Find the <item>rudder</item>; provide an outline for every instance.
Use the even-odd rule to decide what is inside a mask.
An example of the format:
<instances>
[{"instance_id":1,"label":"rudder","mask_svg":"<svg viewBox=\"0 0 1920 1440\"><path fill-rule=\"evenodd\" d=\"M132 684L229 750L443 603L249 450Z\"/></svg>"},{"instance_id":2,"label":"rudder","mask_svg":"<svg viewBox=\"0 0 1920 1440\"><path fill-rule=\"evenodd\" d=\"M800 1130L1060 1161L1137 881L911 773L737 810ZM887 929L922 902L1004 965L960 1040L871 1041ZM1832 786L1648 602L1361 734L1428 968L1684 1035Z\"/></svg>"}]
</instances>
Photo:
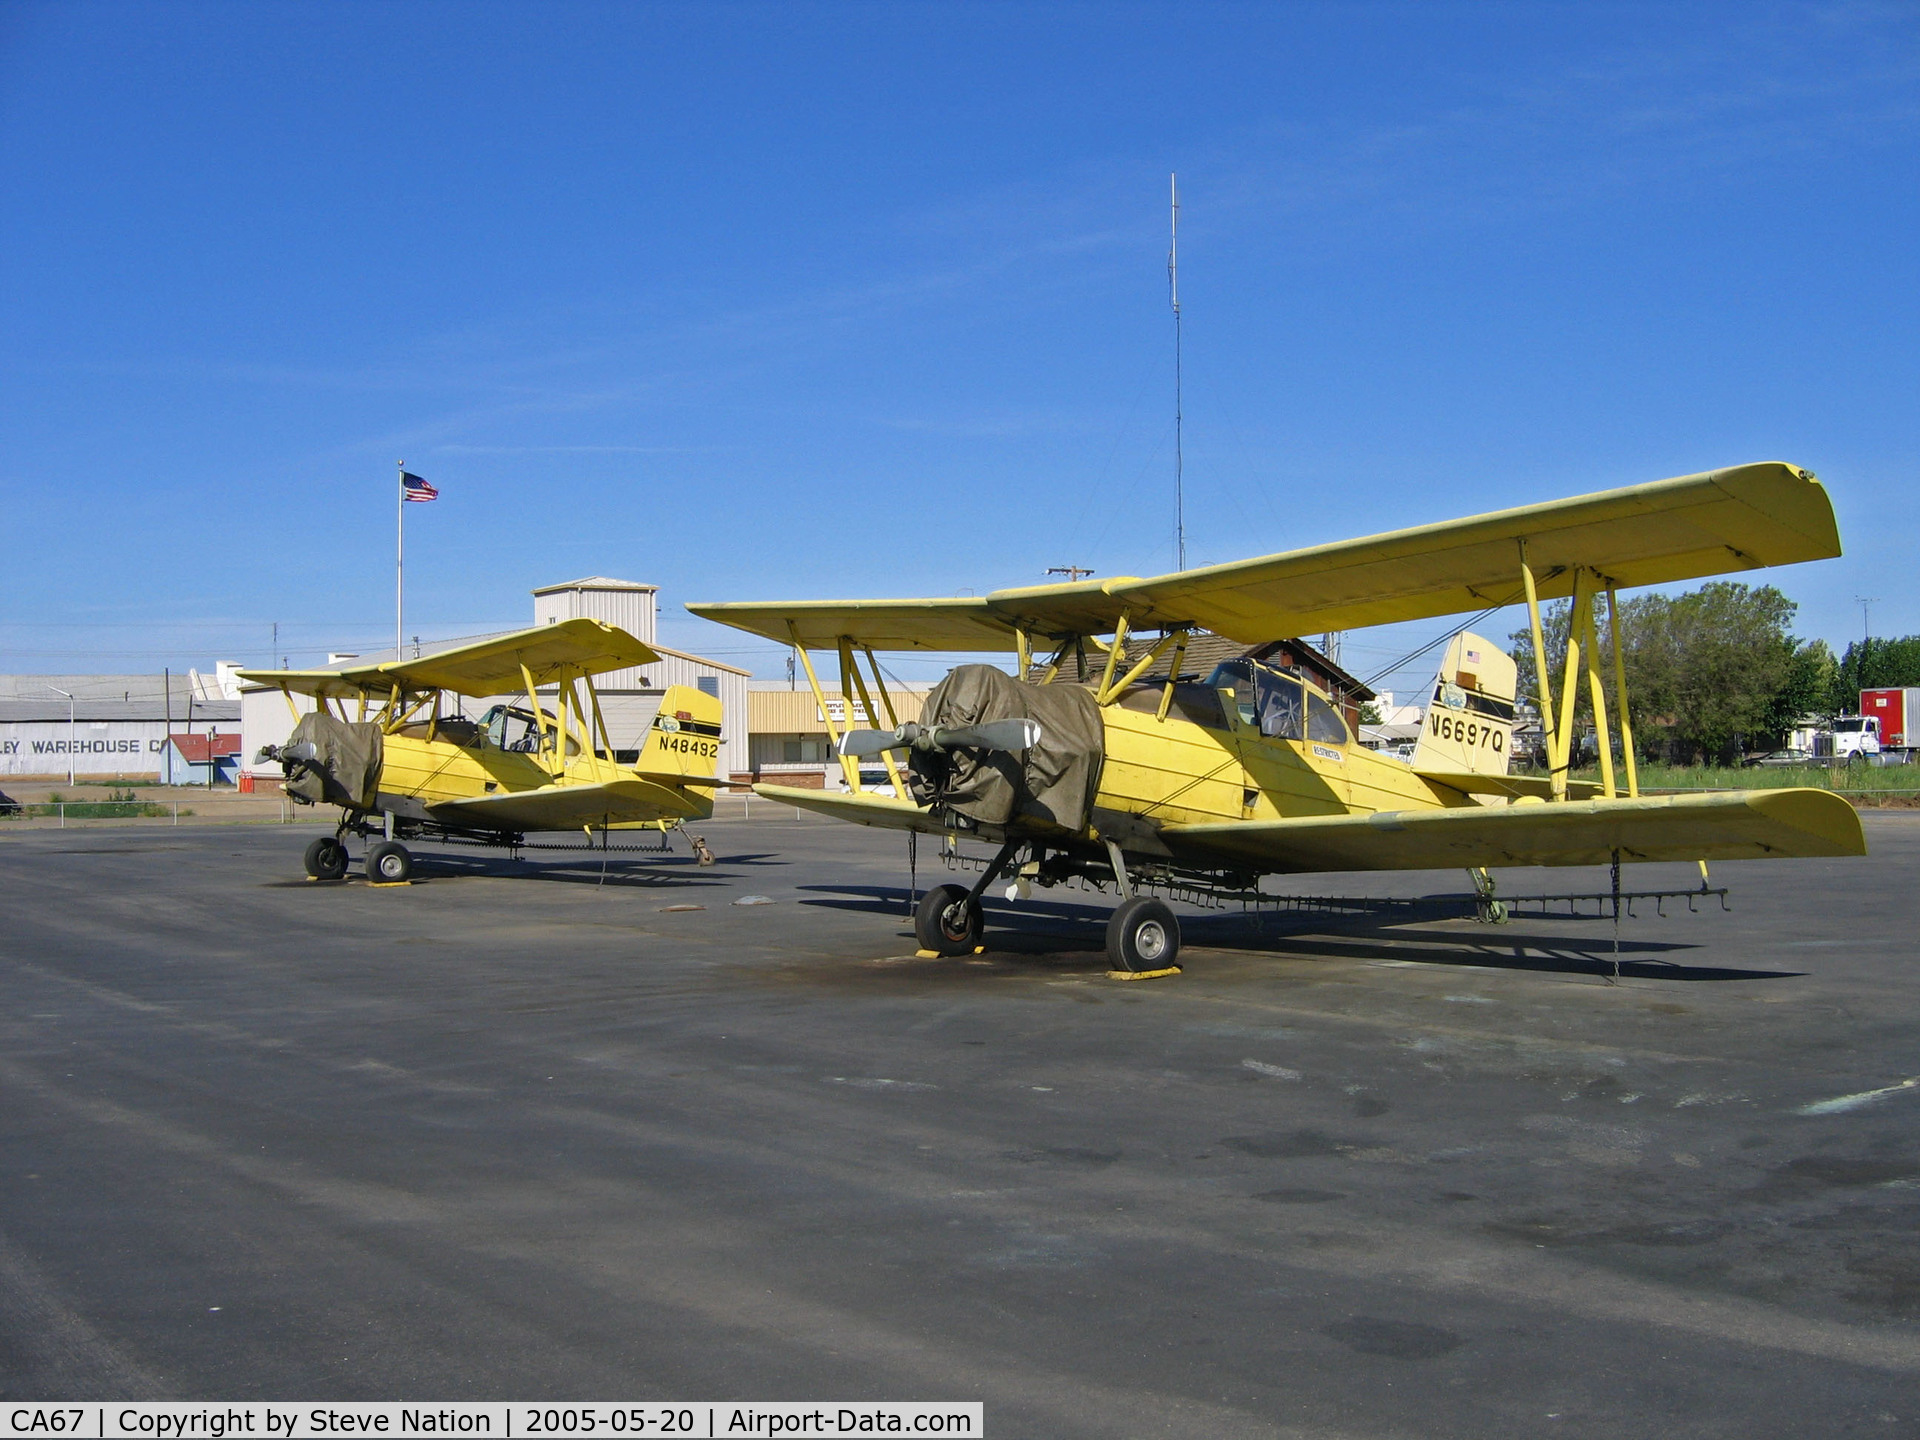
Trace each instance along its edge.
<instances>
[{"instance_id":1,"label":"rudder","mask_svg":"<svg viewBox=\"0 0 1920 1440\"><path fill-rule=\"evenodd\" d=\"M721 737L722 705L720 699L688 686L673 685L666 689L634 768L643 774L659 776L715 776Z\"/></svg>"},{"instance_id":2,"label":"rudder","mask_svg":"<svg viewBox=\"0 0 1920 1440\"><path fill-rule=\"evenodd\" d=\"M1511 656L1483 637L1464 631L1451 640L1438 673L1412 761L1414 771L1433 774L1507 774L1514 724L1517 668Z\"/></svg>"}]
</instances>

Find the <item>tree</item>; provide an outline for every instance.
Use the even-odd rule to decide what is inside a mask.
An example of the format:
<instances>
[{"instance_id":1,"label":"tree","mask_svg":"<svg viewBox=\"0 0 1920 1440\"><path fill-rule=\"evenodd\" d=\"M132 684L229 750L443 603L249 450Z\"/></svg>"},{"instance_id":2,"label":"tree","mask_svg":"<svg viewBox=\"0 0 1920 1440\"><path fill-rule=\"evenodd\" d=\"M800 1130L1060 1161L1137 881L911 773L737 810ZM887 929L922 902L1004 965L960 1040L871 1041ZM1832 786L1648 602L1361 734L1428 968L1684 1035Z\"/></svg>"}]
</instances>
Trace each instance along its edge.
<instances>
[{"instance_id":1,"label":"tree","mask_svg":"<svg viewBox=\"0 0 1920 1440\"><path fill-rule=\"evenodd\" d=\"M1920 686L1920 635L1895 638L1868 638L1849 644L1837 665L1828 694L1826 707L1837 713L1857 712L1860 691L1868 688Z\"/></svg>"},{"instance_id":2,"label":"tree","mask_svg":"<svg viewBox=\"0 0 1920 1440\"><path fill-rule=\"evenodd\" d=\"M1798 606L1775 587L1717 581L1678 596L1647 594L1620 603L1623 658L1637 743L1642 752L1684 762L1733 760L1745 742L1778 737L1831 687L1832 656L1822 641L1803 645L1787 632ZM1544 641L1557 704L1563 675L1570 604L1558 601L1543 612ZM1522 697L1537 697L1529 630L1511 636L1519 665ZM1612 657L1604 597L1595 606L1601 672L1610 692L1613 687ZM1575 728L1577 734L1592 723L1585 680L1576 687Z\"/></svg>"}]
</instances>

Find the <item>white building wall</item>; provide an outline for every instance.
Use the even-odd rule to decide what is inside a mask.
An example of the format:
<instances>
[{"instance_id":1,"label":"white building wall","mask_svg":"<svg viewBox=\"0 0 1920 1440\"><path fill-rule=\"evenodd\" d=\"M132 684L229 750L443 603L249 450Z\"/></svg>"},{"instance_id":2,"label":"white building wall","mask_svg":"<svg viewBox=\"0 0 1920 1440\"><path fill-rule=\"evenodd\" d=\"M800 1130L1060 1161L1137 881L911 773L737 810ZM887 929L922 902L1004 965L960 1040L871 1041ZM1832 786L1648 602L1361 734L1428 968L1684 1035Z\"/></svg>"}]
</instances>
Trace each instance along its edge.
<instances>
[{"instance_id":1,"label":"white building wall","mask_svg":"<svg viewBox=\"0 0 1920 1440\"><path fill-rule=\"evenodd\" d=\"M284 772L277 762L256 760L259 750L266 745L280 746L287 742L297 721L295 715L289 709L286 696L276 689L246 689L241 692L241 713L240 728L242 739L240 769L258 777L281 778ZM315 707L315 701L309 696L293 695L292 700L300 715L311 713Z\"/></svg>"},{"instance_id":2,"label":"white building wall","mask_svg":"<svg viewBox=\"0 0 1920 1440\"><path fill-rule=\"evenodd\" d=\"M657 591L652 587L631 585L626 583L604 586L584 582L578 585L547 588L534 592L536 626L578 618L597 619L617 626L644 642L652 645L656 637Z\"/></svg>"},{"instance_id":3,"label":"white building wall","mask_svg":"<svg viewBox=\"0 0 1920 1440\"><path fill-rule=\"evenodd\" d=\"M71 749L74 774L92 777L123 777L158 775L168 727L163 719L148 721L77 722L70 729L67 720L0 723L0 775L54 776L67 774ZM209 722L219 730L231 732L233 721ZM206 727L195 721L194 733L204 733ZM176 720L176 730L185 728Z\"/></svg>"}]
</instances>

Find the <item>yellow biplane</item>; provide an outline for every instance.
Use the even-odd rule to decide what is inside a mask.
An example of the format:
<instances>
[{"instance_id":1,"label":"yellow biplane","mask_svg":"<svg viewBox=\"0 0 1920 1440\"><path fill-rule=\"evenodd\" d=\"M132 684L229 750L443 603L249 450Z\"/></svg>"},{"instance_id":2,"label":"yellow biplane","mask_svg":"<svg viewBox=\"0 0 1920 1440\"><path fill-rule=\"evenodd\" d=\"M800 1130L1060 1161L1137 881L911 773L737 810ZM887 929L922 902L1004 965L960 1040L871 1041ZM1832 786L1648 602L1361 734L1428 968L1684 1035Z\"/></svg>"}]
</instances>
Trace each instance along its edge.
<instances>
[{"instance_id":1,"label":"yellow biplane","mask_svg":"<svg viewBox=\"0 0 1920 1440\"><path fill-rule=\"evenodd\" d=\"M1843 798L1813 788L1640 796L1614 597L1617 590L1838 556L1841 549L1829 497L1812 474L1787 464L1763 462L1153 578L1084 581L953 599L689 605L691 612L796 647L827 716L809 651L838 651L845 703L871 727L835 733L847 794L756 784L757 794L857 823L989 840L1000 848L973 887L939 886L920 903L915 930L924 951L957 954L979 943L982 893L1004 874L1014 895L1075 876L1113 887L1121 900L1107 928L1107 951L1117 971L1170 970L1180 942L1173 911L1138 888L1246 897L1268 873L1468 867L1489 918L1498 916L1489 867L1613 864L1628 862L1864 854L1861 822ZM1202 675L1181 672L1189 640L1203 630L1250 647L1321 632L1495 610L1524 602L1529 613L1548 773L1508 773L1517 710L1513 659L1465 629L1450 641L1411 761L1361 748L1339 700L1297 667L1234 659ZM952 670L912 722L895 715L875 650L1012 651L1015 674L979 664ZM1601 774L1598 784L1573 781L1575 695L1590 693ZM1540 601L1571 599L1571 640L1558 678L1545 663ZM881 757L893 794L863 791L858 760ZM1596 596L1607 595L1612 663L1603 663L1594 613ZM1606 694L1610 669L1625 774L1614 768Z\"/></svg>"},{"instance_id":2,"label":"yellow biplane","mask_svg":"<svg viewBox=\"0 0 1920 1440\"><path fill-rule=\"evenodd\" d=\"M306 849L305 869L315 879L338 879L347 870L346 836L381 837L365 854L368 878L387 884L408 880L412 863L403 838L517 847L527 832L581 830L587 833L643 824L668 826L711 815L721 732L721 701L690 687L670 685L638 751L615 750L591 677L660 660L656 652L617 626L582 618L504 634L415 659L328 670L239 672L242 681L281 689L299 720L287 744L263 747L260 757L283 765L288 796L298 803L340 805L342 816L334 836L318 838ZM448 712L445 697L508 697L475 718ZM291 698L313 696L317 709L302 716ZM552 710L542 704L541 690L552 691Z\"/></svg>"}]
</instances>

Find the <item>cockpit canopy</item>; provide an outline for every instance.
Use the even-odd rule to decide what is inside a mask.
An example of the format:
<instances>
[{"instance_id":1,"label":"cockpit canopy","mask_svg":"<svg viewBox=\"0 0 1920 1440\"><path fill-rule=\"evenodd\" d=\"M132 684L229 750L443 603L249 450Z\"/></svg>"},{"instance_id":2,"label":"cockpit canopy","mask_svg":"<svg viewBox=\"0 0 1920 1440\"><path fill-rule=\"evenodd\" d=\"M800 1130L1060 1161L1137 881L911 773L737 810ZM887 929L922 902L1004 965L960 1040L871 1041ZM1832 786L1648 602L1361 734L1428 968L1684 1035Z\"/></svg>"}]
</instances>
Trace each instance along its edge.
<instances>
[{"instance_id":1,"label":"cockpit canopy","mask_svg":"<svg viewBox=\"0 0 1920 1440\"><path fill-rule=\"evenodd\" d=\"M1272 668L1244 658L1223 662L1215 667L1204 684L1215 691L1231 690L1242 721L1256 726L1263 737L1344 745L1351 741L1347 723L1329 698L1294 672Z\"/></svg>"}]
</instances>

